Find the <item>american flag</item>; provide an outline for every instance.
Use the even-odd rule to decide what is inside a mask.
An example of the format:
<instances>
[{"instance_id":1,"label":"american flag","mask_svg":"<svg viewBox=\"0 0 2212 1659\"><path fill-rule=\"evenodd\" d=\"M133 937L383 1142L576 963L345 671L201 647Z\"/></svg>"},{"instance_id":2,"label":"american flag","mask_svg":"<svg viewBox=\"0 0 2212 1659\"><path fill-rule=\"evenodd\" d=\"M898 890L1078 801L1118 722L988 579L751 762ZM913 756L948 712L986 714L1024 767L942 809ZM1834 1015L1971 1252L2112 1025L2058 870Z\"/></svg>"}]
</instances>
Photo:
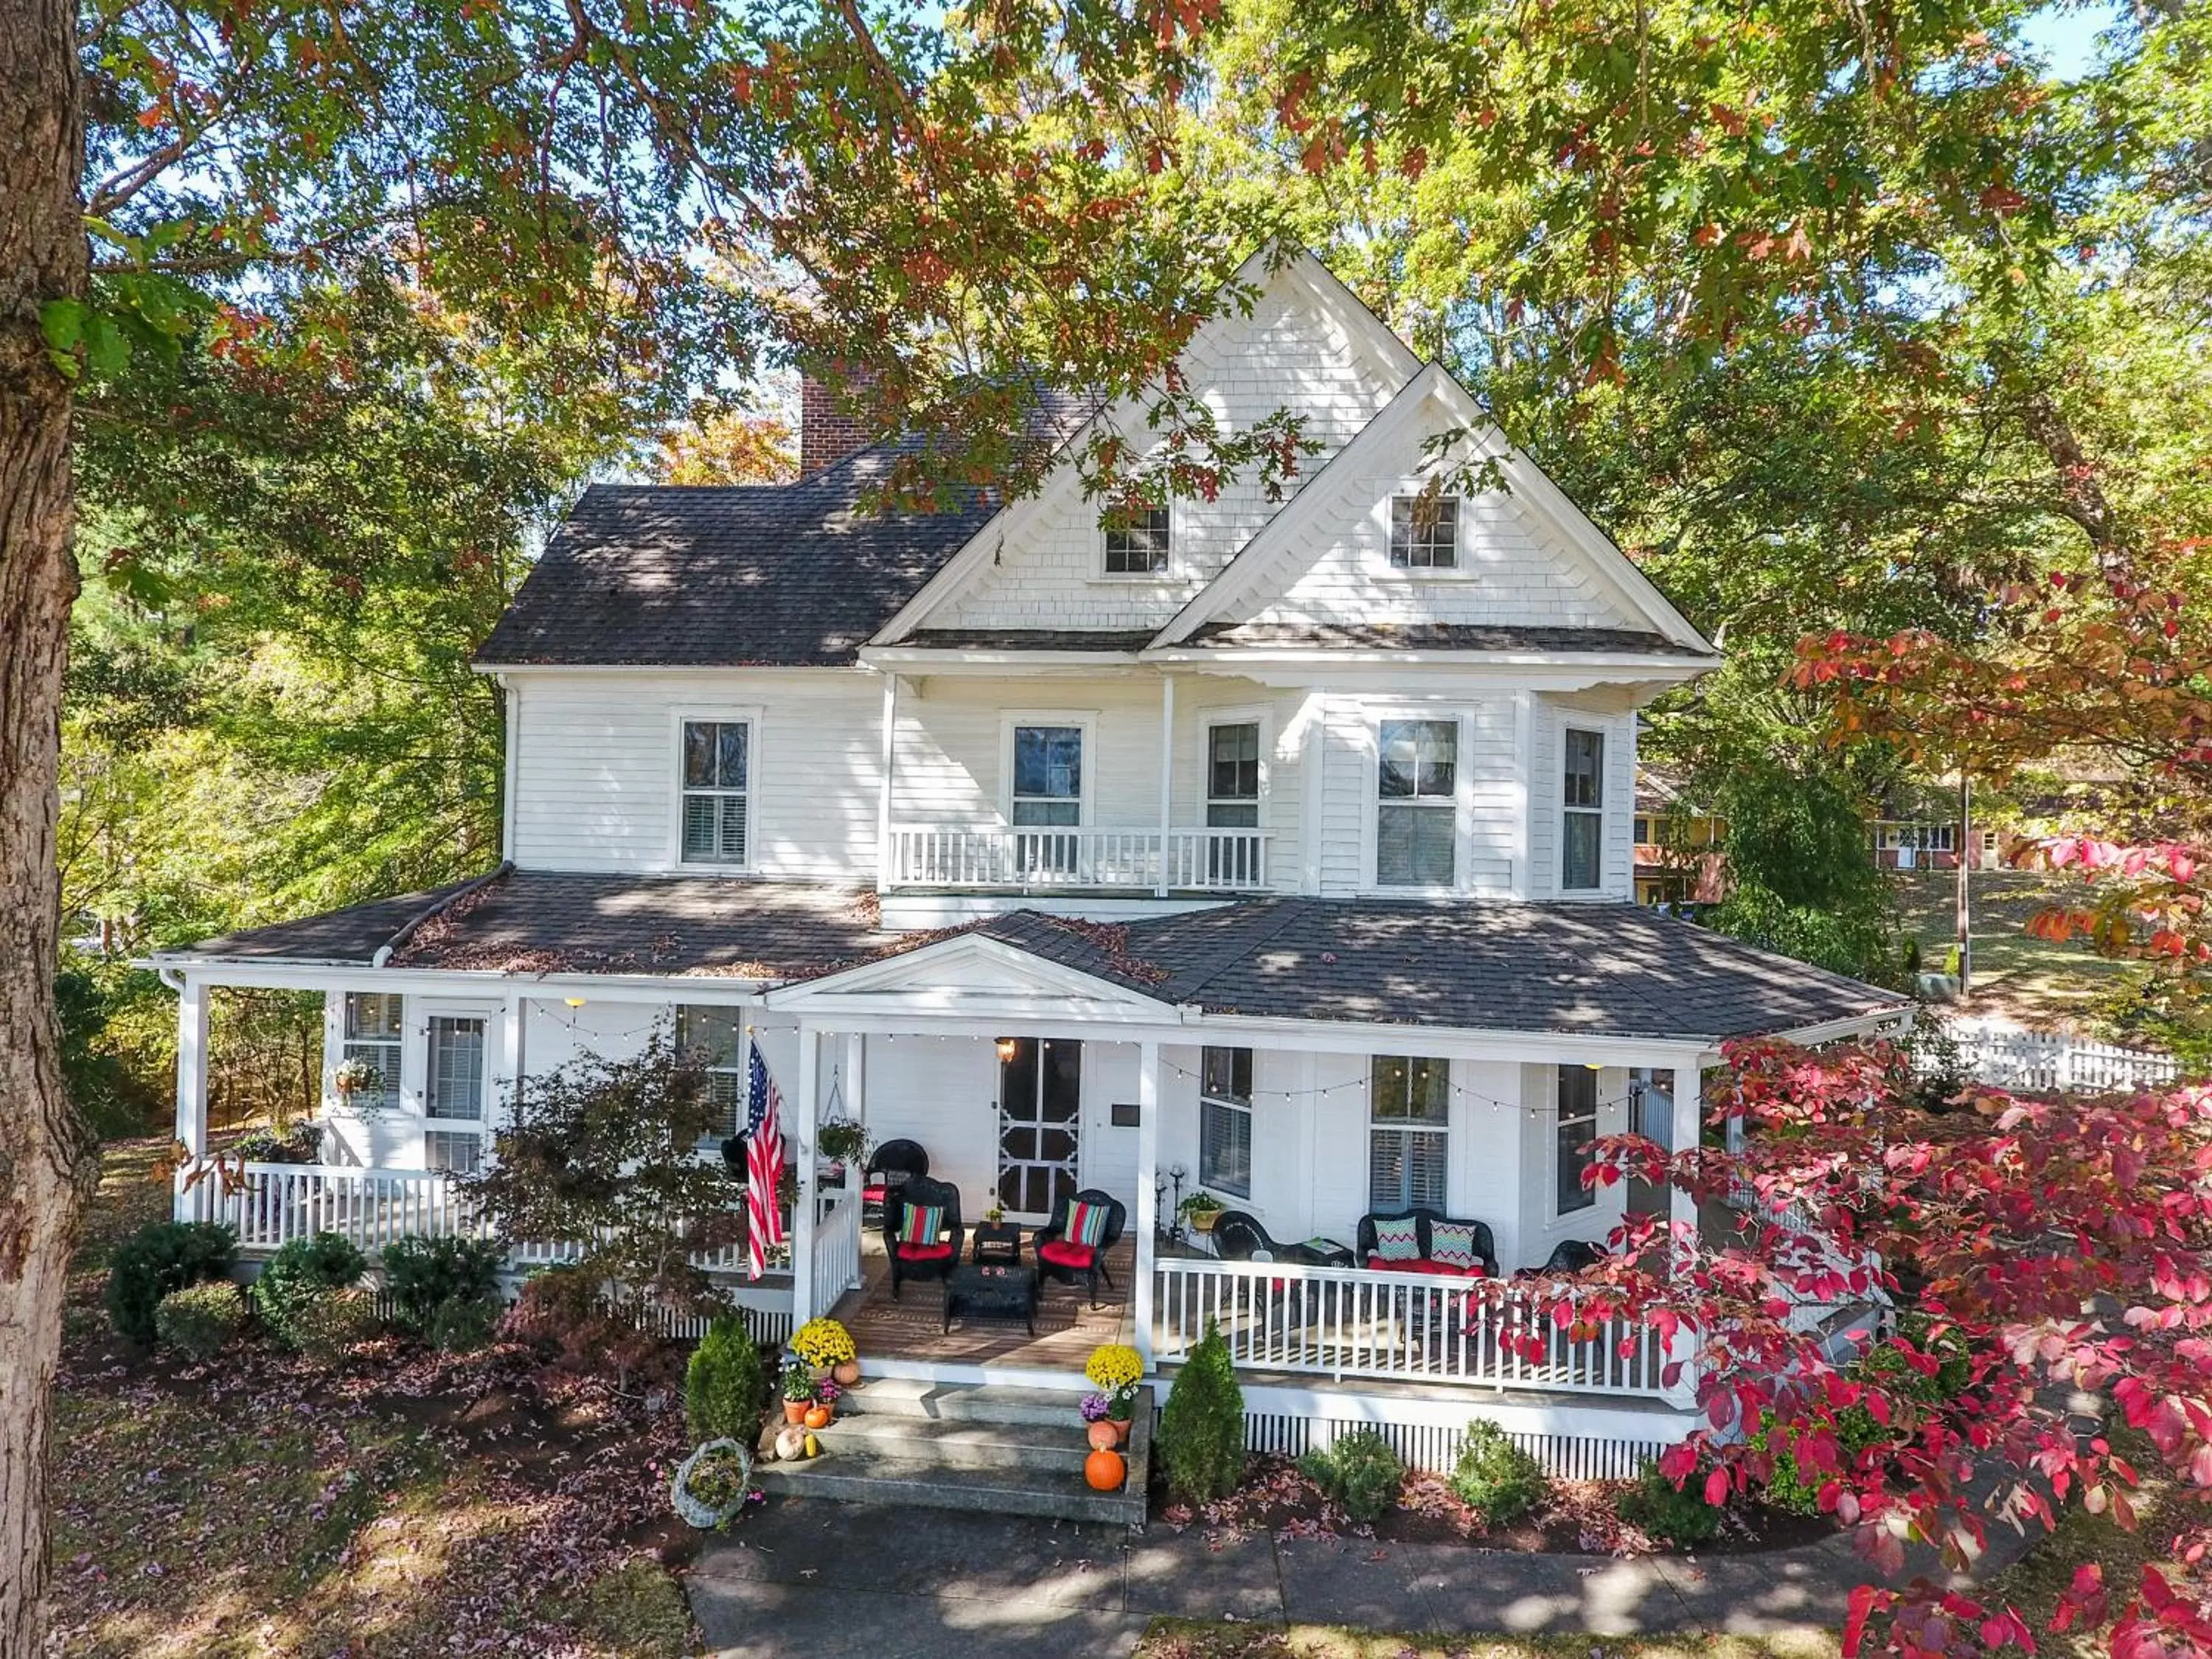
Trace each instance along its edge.
<instances>
[{"instance_id":1,"label":"american flag","mask_svg":"<svg viewBox=\"0 0 2212 1659\"><path fill-rule=\"evenodd\" d=\"M747 1201L749 1278L757 1281L766 1271L769 1246L783 1243L785 1236L777 1194L785 1165L781 1123L781 1101L757 1043L749 1042L747 1136Z\"/></svg>"}]
</instances>

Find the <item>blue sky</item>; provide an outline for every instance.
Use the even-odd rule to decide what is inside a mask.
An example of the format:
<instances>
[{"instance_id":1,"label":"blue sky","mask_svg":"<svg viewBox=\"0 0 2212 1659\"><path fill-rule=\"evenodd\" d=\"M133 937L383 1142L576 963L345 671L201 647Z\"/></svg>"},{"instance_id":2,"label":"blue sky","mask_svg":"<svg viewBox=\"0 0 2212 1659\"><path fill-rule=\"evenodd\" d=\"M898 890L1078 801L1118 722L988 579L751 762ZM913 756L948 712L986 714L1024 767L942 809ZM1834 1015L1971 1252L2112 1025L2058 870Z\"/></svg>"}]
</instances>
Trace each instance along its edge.
<instances>
[{"instance_id":1,"label":"blue sky","mask_svg":"<svg viewBox=\"0 0 2212 1659\"><path fill-rule=\"evenodd\" d=\"M2099 3L2049 5L2029 19L2023 30L2027 42L2045 59L2051 75L2059 80L2075 80L2096 67L2100 58L2095 38L2119 21L2120 8L2106 0L2099 0Z\"/></svg>"}]
</instances>

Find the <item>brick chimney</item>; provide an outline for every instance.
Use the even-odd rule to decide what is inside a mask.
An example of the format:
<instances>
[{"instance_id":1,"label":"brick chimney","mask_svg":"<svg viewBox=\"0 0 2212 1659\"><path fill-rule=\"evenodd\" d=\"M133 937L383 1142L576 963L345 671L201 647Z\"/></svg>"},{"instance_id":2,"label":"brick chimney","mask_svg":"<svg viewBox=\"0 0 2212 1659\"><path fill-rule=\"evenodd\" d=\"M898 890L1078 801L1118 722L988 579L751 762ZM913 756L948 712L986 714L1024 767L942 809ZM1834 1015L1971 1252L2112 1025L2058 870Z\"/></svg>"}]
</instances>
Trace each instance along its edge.
<instances>
[{"instance_id":1,"label":"brick chimney","mask_svg":"<svg viewBox=\"0 0 2212 1659\"><path fill-rule=\"evenodd\" d=\"M810 374L802 376L799 443L799 475L803 480L866 446L871 437L861 422L842 409L830 386Z\"/></svg>"}]
</instances>

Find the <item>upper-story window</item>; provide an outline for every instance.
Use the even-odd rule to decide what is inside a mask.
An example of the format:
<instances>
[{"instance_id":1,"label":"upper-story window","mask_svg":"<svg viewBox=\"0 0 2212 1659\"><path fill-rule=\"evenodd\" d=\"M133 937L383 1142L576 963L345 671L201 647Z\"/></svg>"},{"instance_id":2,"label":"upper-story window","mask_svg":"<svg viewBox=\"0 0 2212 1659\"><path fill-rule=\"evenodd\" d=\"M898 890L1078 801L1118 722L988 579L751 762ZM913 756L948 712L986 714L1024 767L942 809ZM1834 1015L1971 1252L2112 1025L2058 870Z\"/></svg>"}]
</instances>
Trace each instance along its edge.
<instances>
[{"instance_id":1,"label":"upper-story window","mask_svg":"<svg viewBox=\"0 0 2212 1659\"><path fill-rule=\"evenodd\" d=\"M1379 885L1449 887L1455 881L1457 722L1450 720L1407 720L1381 722L1376 819L1376 881Z\"/></svg>"},{"instance_id":2,"label":"upper-story window","mask_svg":"<svg viewBox=\"0 0 2212 1659\"><path fill-rule=\"evenodd\" d=\"M747 862L749 842L749 777L750 724L740 720L684 720L682 728L682 860L686 863L741 866Z\"/></svg>"},{"instance_id":3,"label":"upper-story window","mask_svg":"<svg viewBox=\"0 0 2212 1659\"><path fill-rule=\"evenodd\" d=\"M1209 726L1207 732L1206 823L1209 828L1253 828L1259 823L1260 775L1260 732L1257 722L1238 721Z\"/></svg>"},{"instance_id":4,"label":"upper-story window","mask_svg":"<svg viewBox=\"0 0 2212 1659\"><path fill-rule=\"evenodd\" d=\"M1082 823L1083 768L1083 729L1078 726L1017 726L1013 731L1013 778L1011 804L1011 821L1017 826L1074 826Z\"/></svg>"},{"instance_id":5,"label":"upper-story window","mask_svg":"<svg viewBox=\"0 0 2212 1659\"><path fill-rule=\"evenodd\" d=\"M1604 738L1602 732L1571 728L1565 732L1563 856L1561 882L1564 890L1588 890L1600 887L1602 844Z\"/></svg>"},{"instance_id":6,"label":"upper-story window","mask_svg":"<svg viewBox=\"0 0 2212 1659\"><path fill-rule=\"evenodd\" d=\"M1395 496L1390 502L1389 561L1393 568L1413 570L1449 570L1457 568L1459 500L1453 496L1433 496L1425 494Z\"/></svg>"},{"instance_id":7,"label":"upper-story window","mask_svg":"<svg viewBox=\"0 0 2212 1659\"><path fill-rule=\"evenodd\" d=\"M1109 575L1142 575L1164 574L1169 568L1171 514L1168 507L1155 507L1111 516L1104 526L1105 571Z\"/></svg>"}]
</instances>

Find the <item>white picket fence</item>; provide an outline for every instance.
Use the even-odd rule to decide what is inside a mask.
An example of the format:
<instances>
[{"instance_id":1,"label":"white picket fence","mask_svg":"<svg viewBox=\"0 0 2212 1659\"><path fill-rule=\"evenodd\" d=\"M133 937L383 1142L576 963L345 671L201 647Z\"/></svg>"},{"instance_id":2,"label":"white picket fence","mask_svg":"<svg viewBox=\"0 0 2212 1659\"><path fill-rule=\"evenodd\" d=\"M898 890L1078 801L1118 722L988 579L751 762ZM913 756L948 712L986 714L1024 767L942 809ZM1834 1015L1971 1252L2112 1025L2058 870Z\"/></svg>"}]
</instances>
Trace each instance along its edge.
<instances>
[{"instance_id":1,"label":"white picket fence","mask_svg":"<svg viewBox=\"0 0 2212 1659\"><path fill-rule=\"evenodd\" d=\"M2154 1051L2090 1041L2065 1034L2032 1030L1971 1019L1947 1021L1947 1028L1960 1045L1962 1059L1977 1080L1992 1086L2031 1092L2100 1092L2161 1085L2179 1080L2179 1066L2174 1057Z\"/></svg>"}]
</instances>

